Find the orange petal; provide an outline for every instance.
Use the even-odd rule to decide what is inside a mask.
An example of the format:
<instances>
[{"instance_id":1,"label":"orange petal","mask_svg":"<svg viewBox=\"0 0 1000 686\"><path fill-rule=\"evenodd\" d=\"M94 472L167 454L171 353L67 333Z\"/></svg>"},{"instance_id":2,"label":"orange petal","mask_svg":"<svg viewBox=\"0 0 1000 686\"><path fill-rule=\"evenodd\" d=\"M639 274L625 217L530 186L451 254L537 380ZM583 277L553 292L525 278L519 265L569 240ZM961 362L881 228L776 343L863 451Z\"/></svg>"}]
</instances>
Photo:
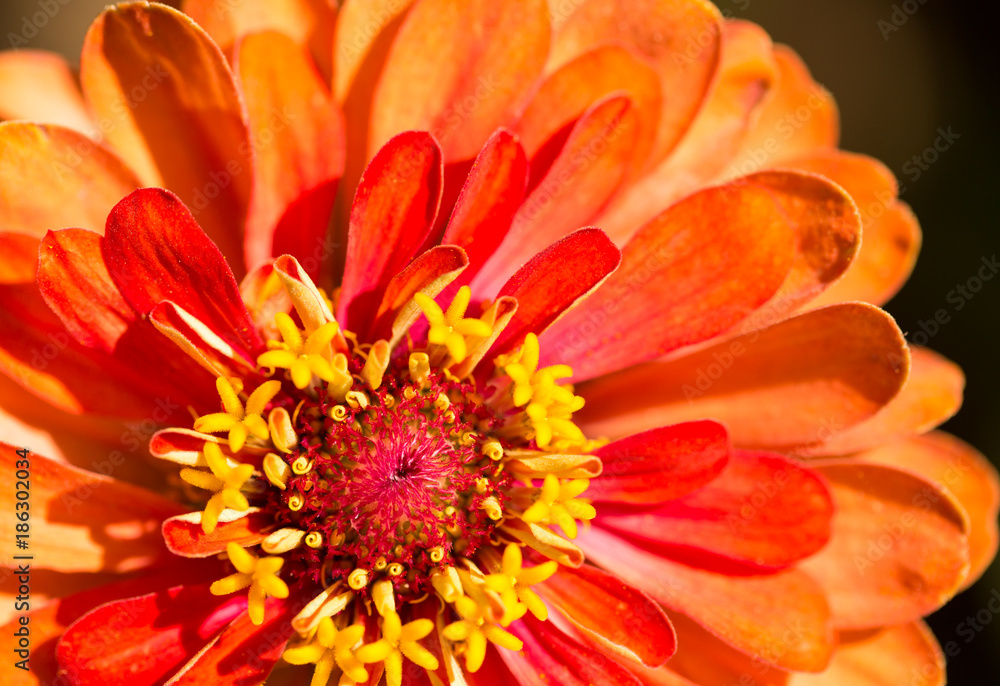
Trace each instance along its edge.
<instances>
[{"instance_id":1,"label":"orange petal","mask_svg":"<svg viewBox=\"0 0 1000 686\"><path fill-rule=\"evenodd\" d=\"M840 644L828 669L821 674L793 674L788 682L789 686L881 686L900 684L918 684L922 686L945 686L945 659L932 633L921 621L903 625L862 632L841 632L839 640Z\"/></svg>"},{"instance_id":2,"label":"orange petal","mask_svg":"<svg viewBox=\"0 0 1000 686\"><path fill-rule=\"evenodd\" d=\"M219 48L191 19L164 5L135 2L111 6L94 22L87 34L81 58L81 82L88 101L111 144L136 171L143 184L171 188L197 213L200 224L230 260L237 275L243 275L243 229L251 188L253 157L244 109L231 73Z\"/></svg>"},{"instance_id":3,"label":"orange petal","mask_svg":"<svg viewBox=\"0 0 1000 686\"><path fill-rule=\"evenodd\" d=\"M578 390L587 403L576 417L589 435L623 436L664 424L709 417L726 424L733 445L750 448L789 449L817 444L875 414L897 394L906 380L910 358L902 335L889 315L861 302L815 310L771 326L674 359L646 364L582 385ZM638 330L648 331L648 324L640 324Z\"/></svg>"},{"instance_id":4,"label":"orange petal","mask_svg":"<svg viewBox=\"0 0 1000 686\"><path fill-rule=\"evenodd\" d=\"M688 566L633 545L596 526L578 539L588 558L645 592L668 608L686 614L717 637L760 662L791 670L820 671L827 665L834 648L834 634L826 601L820 587L801 571L794 569L768 574L731 574Z\"/></svg>"},{"instance_id":5,"label":"orange petal","mask_svg":"<svg viewBox=\"0 0 1000 686\"><path fill-rule=\"evenodd\" d=\"M724 24L724 46L717 76L703 106L675 149L644 177L621 191L599 217L598 224L620 242L624 242L640 227L679 199L710 183L722 174L743 139L746 130L775 77L776 69L772 55L772 44L768 34L753 23L742 21L729 21Z\"/></svg>"},{"instance_id":6,"label":"orange petal","mask_svg":"<svg viewBox=\"0 0 1000 686\"><path fill-rule=\"evenodd\" d=\"M863 227L863 242L858 257L843 278L813 302L813 306L860 299L878 305L888 301L903 285L912 271L920 248L921 238L919 224L907 205L897 200L898 186L893 174L881 162L865 156L833 150L817 152L786 162L791 166L828 177L845 188L858 205Z\"/></svg>"},{"instance_id":7,"label":"orange petal","mask_svg":"<svg viewBox=\"0 0 1000 686\"><path fill-rule=\"evenodd\" d=\"M300 46L287 36L274 31L248 36L240 42L235 63L248 112L255 154L254 185L246 231L246 258L248 267L252 269L273 256L293 254L313 279L318 278L323 264L333 252L326 239L338 185L344 162L344 137L342 116L324 81Z\"/></svg>"},{"instance_id":8,"label":"orange petal","mask_svg":"<svg viewBox=\"0 0 1000 686\"><path fill-rule=\"evenodd\" d=\"M695 621L679 613L673 612L669 615L678 635L679 650L666 665L655 670L632 668L642 679L646 686L745 686L785 686L787 682L787 673L767 663L758 656L747 655L736 650L714 636Z\"/></svg>"},{"instance_id":9,"label":"orange petal","mask_svg":"<svg viewBox=\"0 0 1000 686\"><path fill-rule=\"evenodd\" d=\"M928 349L910 346L911 363L909 376L901 392L876 414L867 420L833 435L830 440L799 453L805 455L842 455L883 445L892 441L923 433L941 424L956 413L961 405L965 379L960 367Z\"/></svg>"},{"instance_id":10,"label":"orange petal","mask_svg":"<svg viewBox=\"0 0 1000 686\"><path fill-rule=\"evenodd\" d=\"M716 560L720 557L747 565L765 568L786 567L819 551L829 539L833 505L830 494L817 474L775 453L735 451L719 477L702 488L653 510L639 513L619 513L599 508L596 524L629 540L664 546L691 554L692 559Z\"/></svg>"},{"instance_id":11,"label":"orange petal","mask_svg":"<svg viewBox=\"0 0 1000 686\"><path fill-rule=\"evenodd\" d=\"M258 32L271 31L281 33L300 45L308 46L314 59L328 81L332 70L333 48L333 29L336 16L335 5L326 0L284 0L278 3L271 0L241 0L237 2L213 0L184 0L182 10L203 28L222 49L229 53L239 38Z\"/></svg>"},{"instance_id":12,"label":"orange petal","mask_svg":"<svg viewBox=\"0 0 1000 686\"><path fill-rule=\"evenodd\" d=\"M4 164L0 168L0 225L4 230L24 233L40 238L48 231L72 227L80 227L103 234L110 209L127 194L139 187L140 181L111 151L79 133L59 126L41 125L25 122L0 123L0 147L3 151Z\"/></svg>"},{"instance_id":13,"label":"orange petal","mask_svg":"<svg viewBox=\"0 0 1000 686\"><path fill-rule=\"evenodd\" d=\"M551 165L520 207L504 240L473 283L473 291L491 297L510 274L512 266L523 264L547 247L588 222L620 186L630 169L637 132L635 111L630 99L625 96L613 96L596 104L577 121L564 143L559 137Z\"/></svg>"},{"instance_id":14,"label":"orange petal","mask_svg":"<svg viewBox=\"0 0 1000 686\"><path fill-rule=\"evenodd\" d=\"M666 354L674 349L704 341L730 328L772 297L788 274L793 255L793 229L768 188L742 181L725 186L704 190L676 204L641 229L623 249L621 266L596 292L552 326L543 336L544 362L556 361L572 365L576 380L589 379Z\"/></svg>"},{"instance_id":15,"label":"orange petal","mask_svg":"<svg viewBox=\"0 0 1000 686\"><path fill-rule=\"evenodd\" d=\"M521 115L515 128L529 158L533 158L539 150L564 128L573 124L590 107L612 93L625 92L634 104L637 121L637 145L633 161L637 166L643 163L653 143L658 123L662 98L659 77L647 61L630 51L618 46L601 46L579 56L546 77Z\"/></svg>"},{"instance_id":16,"label":"orange petal","mask_svg":"<svg viewBox=\"0 0 1000 686\"><path fill-rule=\"evenodd\" d=\"M863 629L912 621L937 609L956 593L967 575L969 567L968 524L965 513L952 497L916 475L885 466L845 460L827 462L815 467L830 483L837 511L833 521L833 534L827 548L799 565L819 582L829 600L836 626L841 629Z\"/></svg>"},{"instance_id":17,"label":"orange petal","mask_svg":"<svg viewBox=\"0 0 1000 686\"><path fill-rule=\"evenodd\" d=\"M650 162L657 162L677 143L702 105L719 64L722 29L722 21L718 10L709 2L682 0L636 0L625 5L615 0L587 0L565 19L557 31L548 68L553 69L598 45L606 43L620 43L650 60L655 66L660 79L664 100ZM560 3L556 14L568 3Z\"/></svg>"},{"instance_id":18,"label":"orange petal","mask_svg":"<svg viewBox=\"0 0 1000 686\"><path fill-rule=\"evenodd\" d=\"M20 119L55 124L87 134L93 133L97 129L87 112L79 86L70 66L63 57L54 53L34 50L16 50L0 52L0 119Z\"/></svg>"},{"instance_id":19,"label":"orange petal","mask_svg":"<svg viewBox=\"0 0 1000 686\"><path fill-rule=\"evenodd\" d=\"M769 303L760 309L741 327L741 331L747 331L757 322L769 322L791 316L801 305L812 300L836 282L851 266L857 255L862 242L862 224L854 202L842 188L819 176L792 173L788 171L774 171L754 174L747 179L763 187L771 189L773 196L795 230L797 248L792 266L784 283Z\"/></svg>"},{"instance_id":20,"label":"orange petal","mask_svg":"<svg viewBox=\"0 0 1000 686\"><path fill-rule=\"evenodd\" d=\"M604 571L592 566L585 566L577 569L563 568L537 588L545 599L554 604L581 633L582 637L611 659L622 660L627 664L637 663L652 667L662 665L676 650L676 638L669 620L663 610L645 594ZM632 621L634 617L642 617L641 623Z\"/></svg>"},{"instance_id":21,"label":"orange petal","mask_svg":"<svg viewBox=\"0 0 1000 686\"><path fill-rule=\"evenodd\" d=\"M38 568L69 572L88 572L103 571L126 572L151 566L170 558L159 534L159 526L164 519L183 512L184 508L149 491L114 479L89 472L31 453L29 459L32 516L30 538L30 552L34 557L32 565ZM15 532L15 490L9 487L0 498L5 531ZM0 443L0 463L7 474L15 474L20 457L13 446Z\"/></svg>"},{"instance_id":22,"label":"orange petal","mask_svg":"<svg viewBox=\"0 0 1000 686\"><path fill-rule=\"evenodd\" d=\"M388 56L400 28L414 0L345 0L338 14L335 30L336 69L334 75L334 95L341 104L345 115L347 157L342 185L344 198L352 198L362 173L373 154L368 151L372 101ZM338 256L341 262L347 242L350 207L346 202L340 204L334 238L341 246Z\"/></svg>"},{"instance_id":23,"label":"orange petal","mask_svg":"<svg viewBox=\"0 0 1000 686\"><path fill-rule=\"evenodd\" d=\"M775 45L774 55L778 68L778 79L756 121L756 125L747 133L742 146L743 153L734 160L733 167L739 169L746 163L756 164L755 168L782 166L790 159L818 150L836 147L839 136L839 114L833 98L825 89L813 80L806 66L795 52L787 46Z\"/></svg>"},{"instance_id":24,"label":"orange petal","mask_svg":"<svg viewBox=\"0 0 1000 686\"><path fill-rule=\"evenodd\" d=\"M550 28L545 0L468 0L459 4L448 0L420 0L410 11L393 43L374 96L368 142L369 157L398 132L417 129L430 131L441 144L446 162L473 159L491 134L499 127L509 122L541 73L549 47Z\"/></svg>"},{"instance_id":25,"label":"orange petal","mask_svg":"<svg viewBox=\"0 0 1000 686\"><path fill-rule=\"evenodd\" d=\"M963 584L964 589L979 578L994 559L998 545L997 516L1000 505L1000 481L996 470L984 456L964 442L946 433L934 432L929 434L866 451L856 456L862 461L886 465L915 472L939 488L948 492L956 498L967 513L970 527L968 538L971 562L971 569Z\"/></svg>"}]
</instances>

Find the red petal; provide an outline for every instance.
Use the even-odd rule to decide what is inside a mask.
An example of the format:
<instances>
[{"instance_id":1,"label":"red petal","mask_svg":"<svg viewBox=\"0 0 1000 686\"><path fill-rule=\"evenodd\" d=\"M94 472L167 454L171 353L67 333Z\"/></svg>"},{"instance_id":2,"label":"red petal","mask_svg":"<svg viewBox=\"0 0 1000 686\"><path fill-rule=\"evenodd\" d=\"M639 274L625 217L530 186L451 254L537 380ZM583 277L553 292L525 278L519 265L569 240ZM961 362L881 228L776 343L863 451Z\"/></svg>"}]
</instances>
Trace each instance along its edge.
<instances>
[{"instance_id":1,"label":"red petal","mask_svg":"<svg viewBox=\"0 0 1000 686\"><path fill-rule=\"evenodd\" d=\"M596 501L654 505L681 497L708 484L722 472L729 458L730 448L725 428L714 421L696 421L655 429L622 439L594 451L602 460L603 468L601 476L591 481L586 497Z\"/></svg>"},{"instance_id":2,"label":"red petal","mask_svg":"<svg viewBox=\"0 0 1000 686\"><path fill-rule=\"evenodd\" d=\"M575 416L590 435L622 436L662 424L711 417L726 425L733 444L739 447L785 449L813 446L874 415L897 394L907 378L909 358L904 339L892 319L884 312L866 304L852 303L816 310L672 360L647 364L583 385L578 390L588 404Z\"/></svg>"},{"instance_id":3,"label":"red petal","mask_svg":"<svg viewBox=\"0 0 1000 686\"><path fill-rule=\"evenodd\" d=\"M789 223L768 189L751 183L741 182L706 190L677 203L639 231L623 249L621 268L581 306L565 316L545 334L545 362L551 355L572 366L577 380L587 379L648 360L681 347L704 341L730 328L772 297L784 280L792 263L792 234Z\"/></svg>"},{"instance_id":4,"label":"red petal","mask_svg":"<svg viewBox=\"0 0 1000 686\"><path fill-rule=\"evenodd\" d=\"M489 359L520 344L528 333L543 331L564 312L597 287L617 268L621 258L620 252L601 230L593 228L585 228L577 231L550 246L518 270L501 289L498 297L511 296L517 299L517 311L487 355Z\"/></svg>"},{"instance_id":5,"label":"red petal","mask_svg":"<svg viewBox=\"0 0 1000 686\"><path fill-rule=\"evenodd\" d=\"M202 408L217 406L213 378L184 356L145 319L137 318L109 274L101 252L101 236L78 228L48 233L40 244L37 280L39 290L45 301L75 339L88 348L108 354L105 364L139 376L141 380L133 384L152 397L167 397ZM175 379L184 379L183 384L173 385Z\"/></svg>"},{"instance_id":6,"label":"red petal","mask_svg":"<svg viewBox=\"0 0 1000 686\"><path fill-rule=\"evenodd\" d=\"M440 203L443 171L440 150L432 137L424 132L408 132L396 136L379 151L362 176L352 208L345 269L337 319L353 330L371 318L371 309L375 308L390 280L408 264L428 240Z\"/></svg>"},{"instance_id":7,"label":"red petal","mask_svg":"<svg viewBox=\"0 0 1000 686\"><path fill-rule=\"evenodd\" d=\"M538 588L545 599L553 603L581 633L582 637L611 659L622 659L652 667L662 665L677 649L675 633L664 611L645 594L600 569L586 565L577 569L565 567Z\"/></svg>"},{"instance_id":8,"label":"red petal","mask_svg":"<svg viewBox=\"0 0 1000 686\"><path fill-rule=\"evenodd\" d=\"M637 130L635 113L630 99L625 96L613 96L596 104L576 122L565 141L560 136L540 173L544 175L519 209L510 230L473 285L475 291L490 297L510 273L512 266L522 264L549 245L589 222L619 187L630 170Z\"/></svg>"},{"instance_id":9,"label":"red petal","mask_svg":"<svg viewBox=\"0 0 1000 686\"><path fill-rule=\"evenodd\" d=\"M241 613L206 650L195 657L167 682L165 686L200 686L207 683L216 686L240 686L263 683L281 656L288 639L293 632L290 620L296 615L293 604L270 601L266 606L263 624L257 626L251 622L248 613Z\"/></svg>"},{"instance_id":10,"label":"red petal","mask_svg":"<svg viewBox=\"0 0 1000 686\"><path fill-rule=\"evenodd\" d=\"M60 666L76 686L151 686L160 682L210 643L214 636L246 608L246 598L221 598L210 593L207 584L193 587L177 586L171 589L129 599L109 602L88 613L68 628L58 644L56 651Z\"/></svg>"},{"instance_id":11,"label":"red petal","mask_svg":"<svg viewBox=\"0 0 1000 686\"><path fill-rule=\"evenodd\" d=\"M143 488L51 460L31 452L29 456L31 476L31 507L37 514L31 521L31 552L35 557L32 566L68 572L89 571L106 571L125 572L143 568L171 559L158 533L162 520L185 511L183 507ZM14 488L9 488L0 498L3 509L0 515L6 531L14 532L16 523ZM0 443L0 464L8 474L14 474L20 457L13 446ZM119 452L117 460L125 459Z\"/></svg>"},{"instance_id":12,"label":"red petal","mask_svg":"<svg viewBox=\"0 0 1000 686\"><path fill-rule=\"evenodd\" d=\"M240 43L235 62L248 111L255 152L254 187L246 229L247 265L252 269L273 256L291 254L299 260L313 279L318 279L321 266L333 251L325 242L344 161L344 136L342 116L326 85L301 47L286 35L269 32L249 36Z\"/></svg>"},{"instance_id":13,"label":"red petal","mask_svg":"<svg viewBox=\"0 0 1000 686\"><path fill-rule=\"evenodd\" d=\"M785 669L804 671L821 671L828 662L834 649L834 637L828 607L822 591L807 575L796 569L761 575L736 575L692 567L657 555L637 547L598 527L593 528L578 539L588 558L645 592L667 607L686 614L728 644L766 664L773 664Z\"/></svg>"},{"instance_id":14,"label":"red petal","mask_svg":"<svg viewBox=\"0 0 1000 686\"><path fill-rule=\"evenodd\" d=\"M372 103L368 153L372 153L392 137L405 130L429 130L440 142L447 162L473 159L494 130L508 122L541 73L548 50L550 33L547 6L543 0L470 0L461 4L445 0L424 0L413 7L394 40Z\"/></svg>"},{"instance_id":15,"label":"red petal","mask_svg":"<svg viewBox=\"0 0 1000 686\"><path fill-rule=\"evenodd\" d=\"M502 128L489 139L473 165L444 233L441 243L455 245L464 249L469 259L469 267L461 278L463 282L470 281L477 273L502 242L524 197L528 178L528 168L525 153L517 138Z\"/></svg>"},{"instance_id":16,"label":"red petal","mask_svg":"<svg viewBox=\"0 0 1000 686\"><path fill-rule=\"evenodd\" d=\"M823 551L802 563L802 567L821 584L830 603L836 625L842 629L862 629L913 621L937 609L958 591L969 570L968 521L964 512L952 497L916 475L889 467L843 460L815 467L830 483L837 511L831 541Z\"/></svg>"},{"instance_id":17,"label":"red petal","mask_svg":"<svg viewBox=\"0 0 1000 686\"><path fill-rule=\"evenodd\" d=\"M831 497L821 479L814 473L779 455L736 451L720 475L708 485L654 511L635 514L598 514L597 524L626 538L676 548L679 554L692 551L763 568L785 567L820 550L829 541L833 506Z\"/></svg>"},{"instance_id":18,"label":"red petal","mask_svg":"<svg viewBox=\"0 0 1000 686\"><path fill-rule=\"evenodd\" d=\"M110 7L90 26L81 57L81 80L84 93L111 145L124 157L145 185L173 188L188 205L199 210L199 220L211 238L234 263L235 272L243 273L242 233L249 200L253 162L245 112L232 75L219 48L194 22L174 9L158 4L132 3Z\"/></svg>"},{"instance_id":19,"label":"red petal","mask_svg":"<svg viewBox=\"0 0 1000 686\"><path fill-rule=\"evenodd\" d=\"M221 565L195 565L185 564L180 566L170 566L154 574L148 574L73 594L53 601L28 612L31 633L30 672L24 676L27 684L34 686L58 684L59 665L56 660L56 643L67 627L86 613L98 606L113 601L145 594L174 586L180 583L200 583L223 574ZM14 632L20 627L19 619L15 619L0 628L0 650L10 655L14 649L17 639ZM32 593L35 594L37 581L42 570L32 569ZM57 577L66 577L57 573Z\"/></svg>"},{"instance_id":20,"label":"red petal","mask_svg":"<svg viewBox=\"0 0 1000 686\"><path fill-rule=\"evenodd\" d=\"M462 248L446 245L441 245L433 248L420 255L389 282L381 303L373 320L372 334L360 337L361 341L372 341L382 338L395 340L397 336L402 336L405 331L420 314L419 310L412 302L413 296L420 291L434 298L468 267L468 259ZM396 320L407 307L411 308L409 317L404 317L404 322L397 324Z\"/></svg>"},{"instance_id":21,"label":"red petal","mask_svg":"<svg viewBox=\"0 0 1000 686\"><path fill-rule=\"evenodd\" d=\"M508 630L523 641L525 647L518 653L503 649L497 651L522 686L550 686L555 683L564 686L641 686L641 682L626 669L612 659L605 658L595 659L593 649L586 647L564 633L551 622L540 622L529 614L511 625Z\"/></svg>"},{"instance_id":22,"label":"red petal","mask_svg":"<svg viewBox=\"0 0 1000 686\"><path fill-rule=\"evenodd\" d=\"M125 298L140 315L147 315L160 301L171 300L208 326L226 340L252 353L264 345L243 303L233 273L219 249L201 229L189 210L171 192L160 189L139 189L120 202L108 217L107 232L102 244L105 261L112 276Z\"/></svg>"},{"instance_id":23,"label":"red petal","mask_svg":"<svg viewBox=\"0 0 1000 686\"><path fill-rule=\"evenodd\" d=\"M205 534L202 529L200 513L189 513L172 517L162 523L162 534L167 547L173 553L184 557L197 558L206 557L225 552L229 542L237 542L243 547L251 547L261 542L268 535L263 531L275 523L272 516L261 512L251 512L230 521L220 521L212 534Z\"/></svg>"}]
</instances>

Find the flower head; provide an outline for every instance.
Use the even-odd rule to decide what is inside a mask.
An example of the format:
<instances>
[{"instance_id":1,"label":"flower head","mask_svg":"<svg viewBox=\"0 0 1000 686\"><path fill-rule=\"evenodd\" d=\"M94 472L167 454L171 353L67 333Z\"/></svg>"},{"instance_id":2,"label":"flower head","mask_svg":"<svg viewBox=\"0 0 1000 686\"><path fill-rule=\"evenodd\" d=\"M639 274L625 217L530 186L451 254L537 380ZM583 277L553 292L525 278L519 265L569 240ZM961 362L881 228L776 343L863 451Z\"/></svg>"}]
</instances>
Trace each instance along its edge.
<instances>
[{"instance_id":1,"label":"flower head","mask_svg":"<svg viewBox=\"0 0 1000 686\"><path fill-rule=\"evenodd\" d=\"M937 647L919 620L980 573L996 553L997 475L973 449L942 434L920 435L958 410L962 372L932 352L908 347L894 321L880 308L911 270L919 239L917 224L879 163L836 150L836 107L794 54L748 22L726 21L708 2L677 0L638 3L453 0L238 3L220 13L215 2L188 0L181 11L134 1L107 8L87 34L78 93L63 64L33 52L0 57L0 111L28 120L0 123L4 152L0 367L6 375L3 421L51 454L32 458L35 562L60 578L31 654L37 680L66 675L76 683L258 683L311 670L311 684L420 683L735 683L761 671L780 680L810 672L895 686L898 674L868 669L873 664L926 665L940 677ZM5 75L31 72L48 96L4 104ZM801 106L811 115L761 163L756 151ZM82 572L142 573L73 594ZM885 212L864 227L856 206L880 197ZM12 468L24 457L5 446L0 455Z\"/></svg>"}]
</instances>

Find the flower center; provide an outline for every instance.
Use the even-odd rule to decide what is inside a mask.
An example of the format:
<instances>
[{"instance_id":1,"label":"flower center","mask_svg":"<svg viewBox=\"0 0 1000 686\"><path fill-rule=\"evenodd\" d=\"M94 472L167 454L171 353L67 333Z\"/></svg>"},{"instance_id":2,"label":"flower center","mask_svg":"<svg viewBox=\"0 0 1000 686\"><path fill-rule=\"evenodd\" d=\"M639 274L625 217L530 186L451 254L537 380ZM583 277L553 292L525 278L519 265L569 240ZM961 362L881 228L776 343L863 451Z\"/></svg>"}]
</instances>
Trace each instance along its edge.
<instances>
[{"instance_id":1,"label":"flower center","mask_svg":"<svg viewBox=\"0 0 1000 686\"><path fill-rule=\"evenodd\" d=\"M418 292L394 314L392 339L363 343L333 320L331 301L303 275L295 260L283 257L282 281L268 292L284 287L299 319L280 311L263 333L269 349L258 356L255 374L270 378L245 394L242 380L220 376L216 381L223 411L198 417L191 429L172 429L177 451L160 455L187 465L179 474L190 486L210 492L198 520L206 537L199 550L223 547L235 571L211 585L218 596L249 588L248 612L253 623L263 623L266 598L295 596L305 604L292 623L298 637L283 655L291 663L316 662L318 676L334 663L355 683L368 679L365 664L382 661L398 667L403 655L425 669L437 670L438 660L418 643L436 624L413 614L424 604L440 615L439 646L453 657L464 656L466 669L475 672L483 662L487 643L520 651L522 642L504 628L530 612L541 621L548 617L544 601L529 587L547 580L561 564L580 565L584 554L572 543L579 522L594 518L594 507L580 496L602 467L572 416L584 403L563 380L573 374L564 364L541 368L538 338L529 333L520 346L488 360L487 355L515 310L513 299L484 305L480 318L466 318L471 292L463 286L446 311L429 295ZM428 325L415 334L411 328L421 311ZM376 621L380 639L361 645ZM238 520L253 515L256 530ZM192 440L202 447L194 454L188 447Z\"/></svg>"},{"instance_id":2,"label":"flower center","mask_svg":"<svg viewBox=\"0 0 1000 686\"><path fill-rule=\"evenodd\" d=\"M406 355L399 355L378 390L340 404L322 389L317 400L305 400L297 410L295 427L301 446L286 457L292 471L284 491L272 491L266 508L278 524L307 532L305 545L289 554L289 577L306 576L323 587L341 581L349 583L352 571L385 572L402 598L419 597L428 591L431 574L470 556L489 541L507 497L511 479L487 453L498 455L496 439L485 439L481 431L499 423L491 410L478 403L472 385L447 379L444 375L431 369L419 384L408 377Z\"/></svg>"}]
</instances>

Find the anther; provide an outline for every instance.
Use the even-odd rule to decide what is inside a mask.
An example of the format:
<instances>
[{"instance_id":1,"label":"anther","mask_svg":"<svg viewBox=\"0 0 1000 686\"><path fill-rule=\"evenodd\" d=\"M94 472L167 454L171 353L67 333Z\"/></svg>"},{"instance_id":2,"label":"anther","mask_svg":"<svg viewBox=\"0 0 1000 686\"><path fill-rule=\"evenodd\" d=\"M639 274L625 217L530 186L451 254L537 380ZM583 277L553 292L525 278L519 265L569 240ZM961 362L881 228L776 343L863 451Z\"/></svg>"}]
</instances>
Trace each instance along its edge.
<instances>
[{"instance_id":1,"label":"anther","mask_svg":"<svg viewBox=\"0 0 1000 686\"><path fill-rule=\"evenodd\" d=\"M444 556L444 548L438 546L431 549L428 553L430 560L435 563L440 563Z\"/></svg>"},{"instance_id":2,"label":"anther","mask_svg":"<svg viewBox=\"0 0 1000 686\"><path fill-rule=\"evenodd\" d=\"M495 497L491 496L483 499L479 507L484 510L489 518L496 521L502 518L502 509L499 503Z\"/></svg>"},{"instance_id":3,"label":"anther","mask_svg":"<svg viewBox=\"0 0 1000 686\"><path fill-rule=\"evenodd\" d=\"M345 398L346 403L353 409L366 409L369 404L369 400L366 394L362 391L355 391L353 390L346 393Z\"/></svg>"},{"instance_id":4,"label":"anther","mask_svg":"<svg viewBox=\"0 0 1000 686\"><path fill-rule=\"evenodd\" d=\"M291 471L286 462L276 454L272 453L268 453L263 459L263 470L265 475L269 482L281 490L285 490Z\"/></svg>"},{"instance_id":5,"label":"anther","mask_svg":"<svg viewBox=\"0 0 1000 686\"><path fill-rule=\"evenodd\" d=\"M305 503L305 501L302 495L296 493L289 497L288 501L288 505L289 509L293 511L297 511L301 510Z\"/></svg>"},{"instance_id":6,"label":"anther","mask_svg":"<svg viewBox=\"0 0 1000 686\"><path fill-rule=\"evenodd\" d=\"M346 420L348 416L348 411L346 407L342 405L335 405L330 411L330 415L332 419L338 422L342 422Z\"/></svg>"},{"instance_id":7,"label":"anther","mask_svg":"<svg viewBox=\"0 0 1000 686\"><path fill-rule=\"evenodd\" d=\"M323 540L322 536L319 532L314 531L310 532L304 537L304 541L307 546L314 549L319 548L322 544Z\"/></svg>"},{"instance_id":8,"label":"anther","mask_svg":"<svg viewBox=\"0 0 1000 686\"><path fill-rule=\"evenodd\" d=\"M268 425L271 441L278 450L285 453L290 453L298 442L298 438L292 426L292 423L288 413L284 408L275 408L269 413L268 420Z\"/></svg>"},{"instance_id":9,"label":"anther","mask_svg":"<svg viewBox=\"0 0 1000 686\"><path fill-rule=\"evenodd\" d=\"M366 587L368 583L369 577L368 571L360 568L356 568L348 575L348 584L351 589L358 591Z\"/></svg>"},{"instance_id":10,"label":"anther","mask_svg":"<svg viewBox=\"0 0 1000 686\"><path fill-rule=\"evenodd\" d=\"M381 571L385 570L388 565L387 560L383 557L379 557L373 566L376 571Z\"/></svg>"},{"instance_id":11,"label":"anther","mask_svg":"<svg viewBox=\"0 0 1000 686\"><path fill-rule=\"evenodd\" d=\"M297 475L303 475L309 472L313 467L313 462L304 456L300 456L294 460L291 466L291 471Z\"/></svg>"},{"instance_id":12,"label":"anther","mask_svg":"<svg viewBox=\"0 0 1000 686\"><path fill-rule=\"evenodd\" d=\"M404 569L403 565L397 562L393 562L388 567L388 574L393 577L398 577L403 573Z\"/></svg>"},{"instance_id":13,"label":"anther","mask_svg":"<svg viewBox=\"0 0 1000 686\"><path fill-rule=\"evenodd\" d=\"M443 411L449 408L451 404L449 399L444 393L439 393L435 399L433 405L435 409L439 411Z\"/></svg>"},{"instance_id":14,"label":"anther","mask_svg":"<svg viewBox=\"0 0 1000 686\"><path fill-rule=\"evenodd\" d=\"M305 532L296 529L288 528L283 528L273 532L264 539L261 543L261 548L266 552L273 555L279 555L298 547L302 542Z\"/></svg>"},{"instance_id":15,"label":"anther","mask_svg":"<svg viewBox=\"0 0 1000 686\"><path fill-rule=\"evenodd\" d=\"M412 381L419 386L423 386L426 382L429 375L430 366L428 354L420 352L415 352L410 354L408 361L408 367L410 376Z\"/></svg>"},{"instance_id":16,"label":"anther","mask_svg":"<svg viewBox=\"0 0 1000 686\"><path fill-rule=\"evenodd\" d=\"M483 444L482 449L483 454L493 461L497 461L503 458L504 452L501 443L495 439L490 439Z\"/></svg>"}]
</instances>

